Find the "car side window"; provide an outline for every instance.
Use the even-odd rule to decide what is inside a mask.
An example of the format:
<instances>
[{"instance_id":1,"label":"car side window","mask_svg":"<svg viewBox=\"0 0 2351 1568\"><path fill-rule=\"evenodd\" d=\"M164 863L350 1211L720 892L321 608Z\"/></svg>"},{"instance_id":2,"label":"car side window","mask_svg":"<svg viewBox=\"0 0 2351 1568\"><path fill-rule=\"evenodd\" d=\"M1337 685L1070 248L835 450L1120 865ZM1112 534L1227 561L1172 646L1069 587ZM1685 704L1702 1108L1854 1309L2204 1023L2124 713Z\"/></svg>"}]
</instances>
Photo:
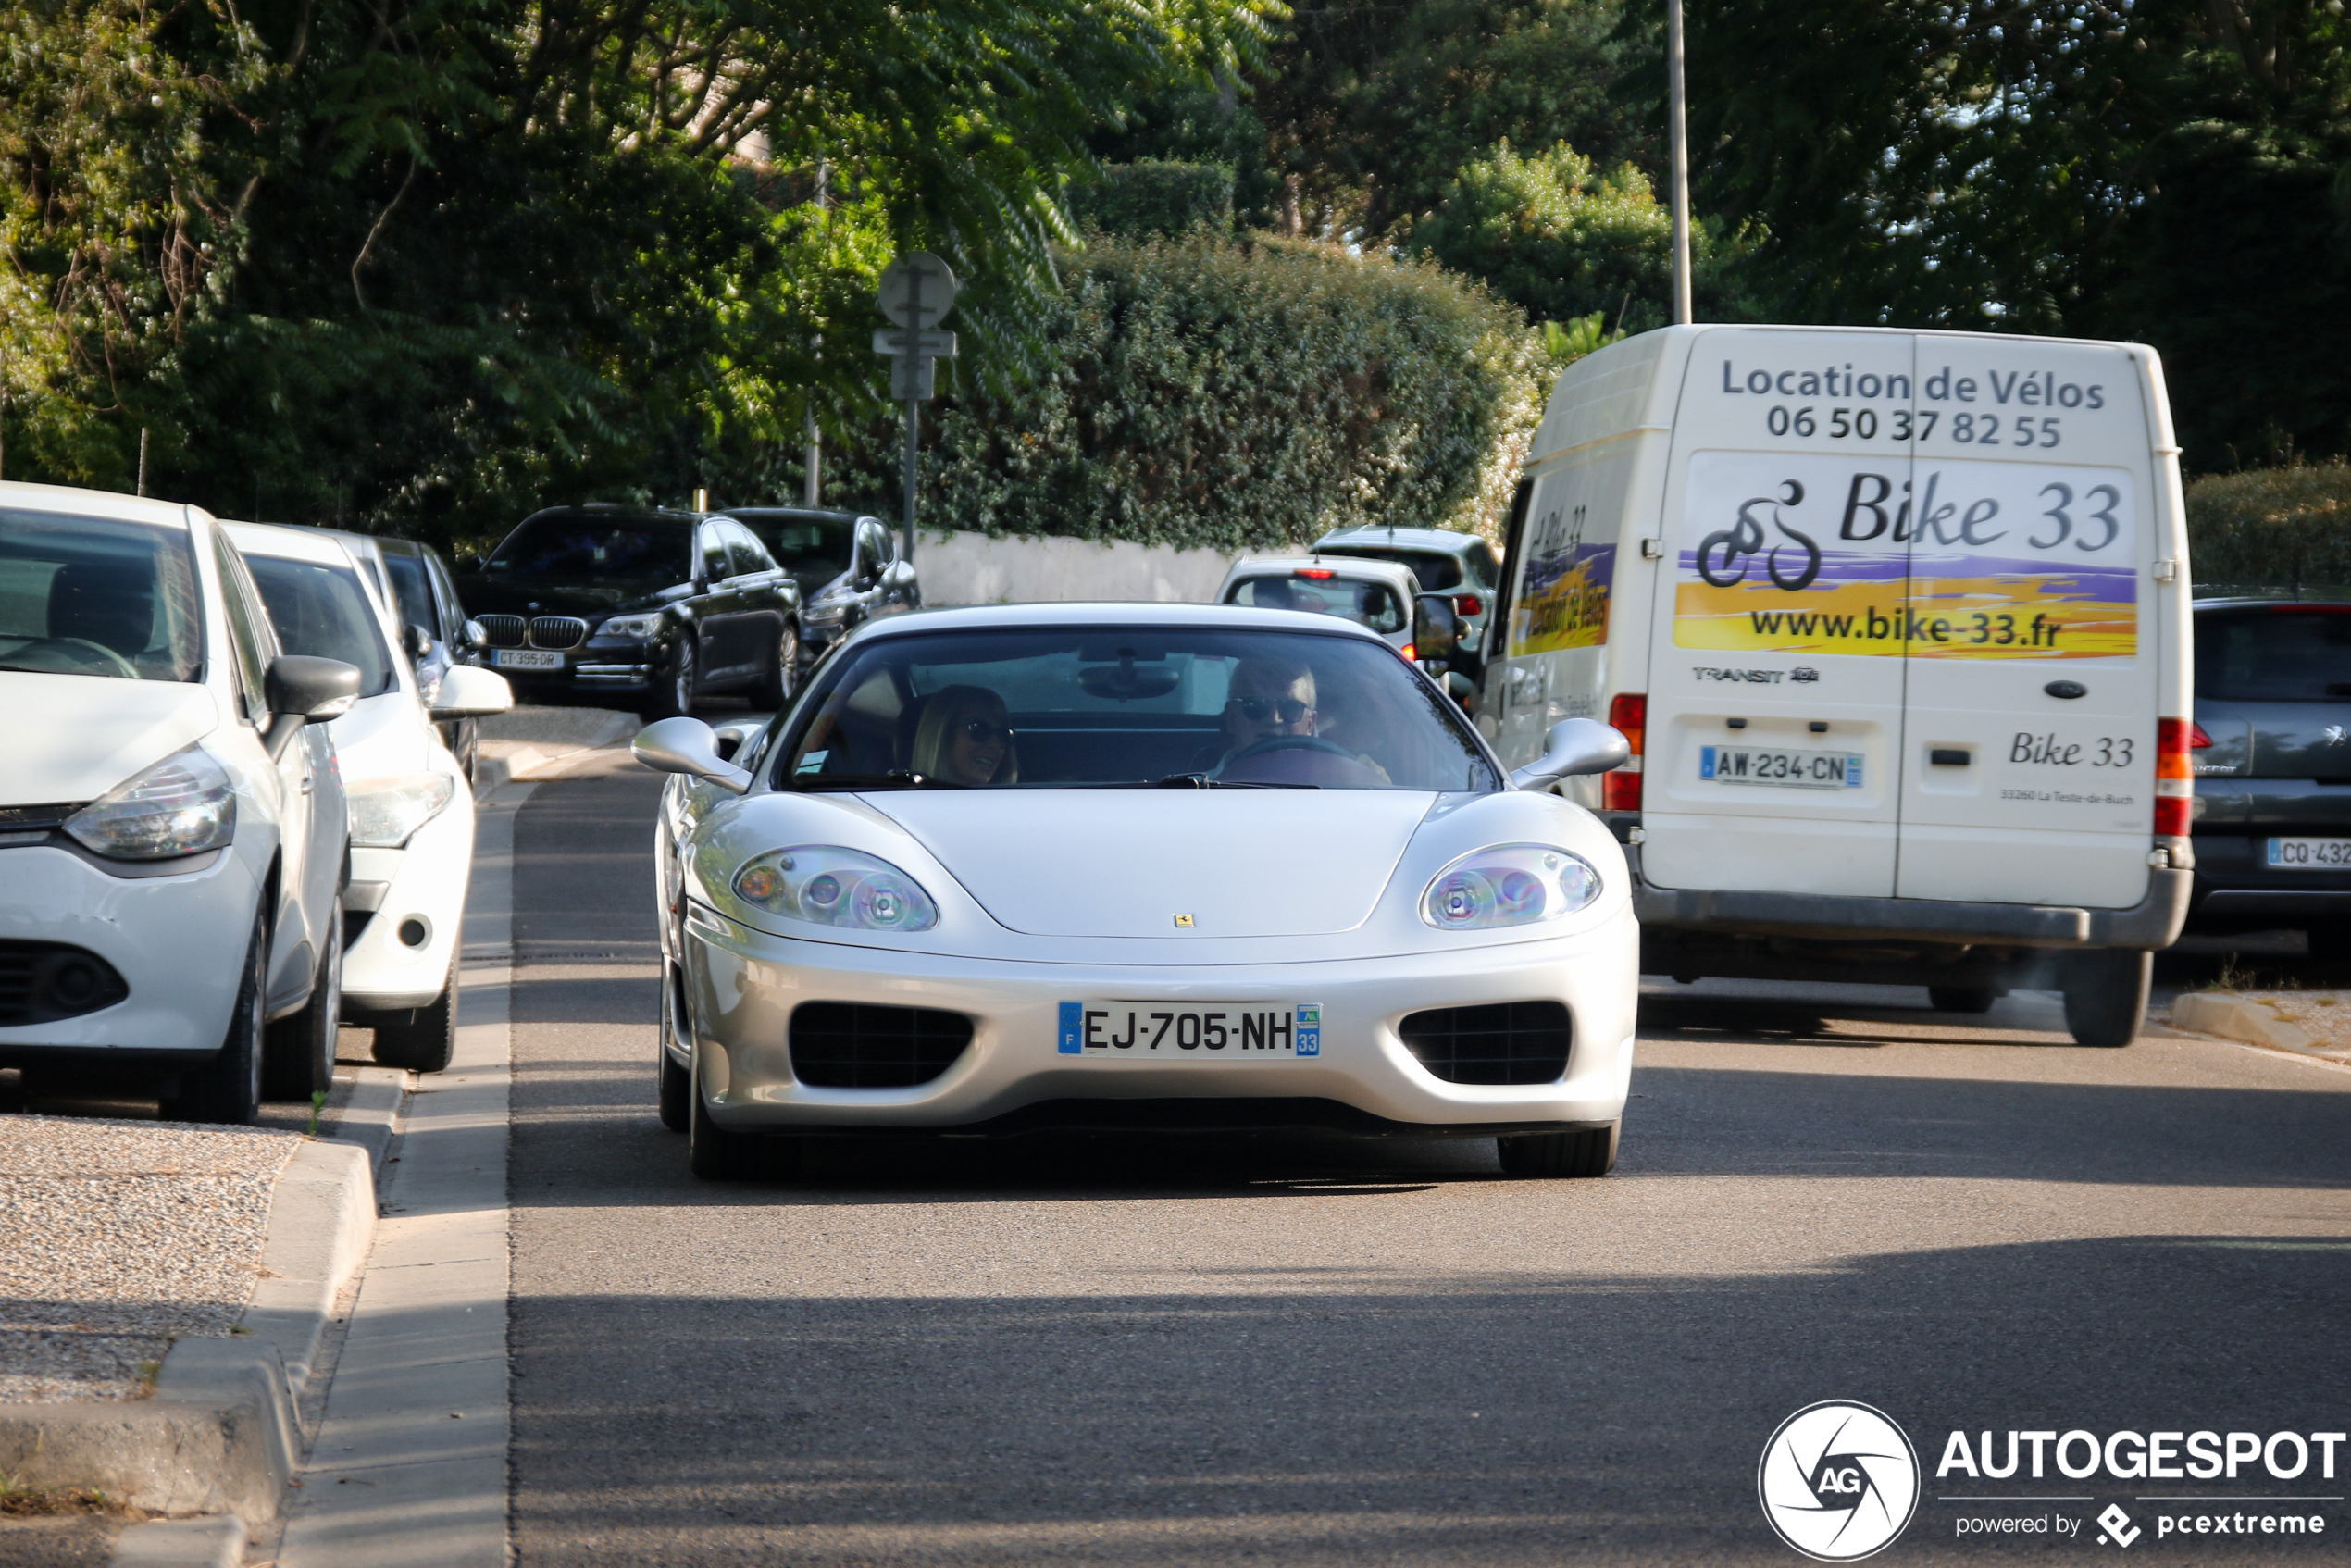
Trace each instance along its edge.
<instances>
[{"instance_id":1,"label":"car side window","mask_svg":"<svg viewBox=\"0 0 2351 1568\"><path fill-rule=\"evenodd\" d=\"M271 648L261 629L267 624L255 609L257 596L243 563L223 536L215 534L216 553L227 627L235 667L234 677L243 718L257 725L267 718L266 674Z\"/></svg>"},{"instance_id":2,"label":"car side window","mask_svg":"<svg viewBox=\"0 0 2351 1568\"><path fill-rule=\"evenodd\" d=\"M726 541L722 534L715 525L705 525L701 531L701 554L703 577L707 582L714 585L733 575Z\"/></svg>"},{"instance_id":3,"label":"car side window","mask_svg":"<svg viewBox=\"0 0 2351 1568\"><path fill-rule=\"evenodd\" d=\"M769 572L777 569L774 562L759 541L740 524L723 524L733 576L747 576Z\"/></svg>"}]
</instances>

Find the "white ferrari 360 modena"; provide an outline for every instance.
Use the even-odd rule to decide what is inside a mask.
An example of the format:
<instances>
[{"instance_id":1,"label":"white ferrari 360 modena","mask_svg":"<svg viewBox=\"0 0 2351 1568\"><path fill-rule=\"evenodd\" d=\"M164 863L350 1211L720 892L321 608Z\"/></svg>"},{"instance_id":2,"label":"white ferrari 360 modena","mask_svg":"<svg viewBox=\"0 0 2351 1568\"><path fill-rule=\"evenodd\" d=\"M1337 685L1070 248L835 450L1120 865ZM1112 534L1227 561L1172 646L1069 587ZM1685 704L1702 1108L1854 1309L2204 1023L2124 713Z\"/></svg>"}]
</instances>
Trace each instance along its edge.
<instances>
[{"instance_id":1,"label":"white ferrari 360 modena","mask_svg":"<svg viewBox=\"0 0 2351 1568\"><path fill-rule=\"evenodd\" d=\"M666 719L638 736L639 759L671 774L657 836L666 977L659 1088L664 1121L690 1134L694 1172L716 1177L766 1169L805 1138L880 1133L1327 1127L1378 1135L1492 1136L1513 1176L1602 1176L1612 1166L1634 1050L1638 937L1620 849L1594 815L1549 790L1559 778L1618 765L1624 738L1590 719L1564 720L1542 760L1510 777L1440 689L1372 632L1332 617L1225 606L1062 604L921 613L863 628L827 661L801 700L728 762L698 720Z\"/></svg>"}]
</instances>

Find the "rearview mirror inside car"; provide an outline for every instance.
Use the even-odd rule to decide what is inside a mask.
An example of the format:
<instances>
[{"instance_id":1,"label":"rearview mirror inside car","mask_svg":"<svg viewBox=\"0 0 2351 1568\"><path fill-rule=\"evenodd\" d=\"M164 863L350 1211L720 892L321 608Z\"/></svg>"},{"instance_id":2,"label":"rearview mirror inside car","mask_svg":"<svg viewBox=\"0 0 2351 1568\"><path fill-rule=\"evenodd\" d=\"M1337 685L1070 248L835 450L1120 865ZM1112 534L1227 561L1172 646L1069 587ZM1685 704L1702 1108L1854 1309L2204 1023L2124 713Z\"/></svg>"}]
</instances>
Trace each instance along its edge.
<instances>
[{"instance_id":1,"label":"rearview mirror inside car","mask_svg":"<svg viewBox=\"0 0 2351 1568\"><path fill-rule=\"evenodd\" d=\"M490 670L477 666L458 665L446 670L430 709L435 719L487 716L509 711L513 705L512 689L504 678Z\"/></svg>"},{"instance_id":2,"label":"rearview mirror inside car","mask_svg":"<svg viewBox=\"0 0 2351 1568\"><path fill-rule=\"evenodd\" d=\"M1515 790L1540 790L1562 778L1605 772L1623 765L1631 756L1630 740L1614 728L1589 717L1570 717L1552 727L1547 737L1544 753L1538 760L1511 773L1510 781Z\"/></svg>"},{"instance_id":3,"label":"rearview mirror inside car","mask_svg":"<svg viewBox=\"0 0 2351 1568\"><path fill-rule=\"evenodd\" d=\"M719 753L716 736L707 723L689 717L676 717L657 721L641 731L631 743L632 753L641 764L658 771L703 779L736 795L746 794L753 781L753 775L725 760Z\"/></svg>"}]
</instances>

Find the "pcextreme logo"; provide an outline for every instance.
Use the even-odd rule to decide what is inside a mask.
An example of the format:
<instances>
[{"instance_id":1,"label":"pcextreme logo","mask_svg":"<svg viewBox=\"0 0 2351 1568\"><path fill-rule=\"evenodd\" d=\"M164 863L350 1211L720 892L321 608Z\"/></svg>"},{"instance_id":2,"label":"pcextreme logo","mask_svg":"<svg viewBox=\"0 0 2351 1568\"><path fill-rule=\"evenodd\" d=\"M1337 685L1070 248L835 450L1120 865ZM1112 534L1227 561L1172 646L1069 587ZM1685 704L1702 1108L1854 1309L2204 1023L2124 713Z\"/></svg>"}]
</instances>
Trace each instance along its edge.
<instances>
[{"instance_id":1,"label":"pcextreme logo","mask_svg":"<svg viewBox=\"0 0 2351 1568\"><path fill-rule=\"evenodd\" d=\"M1768 1523L1789 1547L1815 1561L1844 1562L1869 1557L1897 1538L1913 1517L1921 1493L1921 1465L1908 1437L1895 1422L1872 1406L1830 1400L1803 1408L1785 1420L1766 1443L1758 1470L1759 1496Z\"/></svg>"}]
</instances>

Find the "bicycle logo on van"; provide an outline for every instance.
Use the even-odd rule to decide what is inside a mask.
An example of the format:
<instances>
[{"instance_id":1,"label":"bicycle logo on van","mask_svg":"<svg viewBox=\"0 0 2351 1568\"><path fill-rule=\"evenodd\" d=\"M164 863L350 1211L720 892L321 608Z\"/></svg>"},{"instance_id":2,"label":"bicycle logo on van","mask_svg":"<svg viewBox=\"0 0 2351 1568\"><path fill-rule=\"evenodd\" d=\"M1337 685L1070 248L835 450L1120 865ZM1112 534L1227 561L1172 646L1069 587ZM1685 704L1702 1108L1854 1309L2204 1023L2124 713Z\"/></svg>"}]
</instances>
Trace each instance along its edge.
<instances>
[{"instance_id":1,"label":"bicycle logo on van","mask_svg":"<svg viewBox=\"0 0 2351 1568\"><path fill-rule=\"evenodd\" d=\"M1802 504L1805 486L1796 479L1783 481L1784 495L1776 499L1769 496L1750 498L1739 506L1735 526L1706 535L1696 554L1697 570L1707 583L1717 588L1731 588L1746 581L1749 564L1741 558L1762 553L1766 539L1762 522L1755 516L1756 507L1771 507L1773 525L1805 552L1803 568L1791 577L1781 575L1780 555L1788 547L1785 541L1773 543L1762 563L1771 581L1783 591L1800 591L1817 579L1822 566L1822 552L1810 537L1787 524L1779 510ZM1720 569L1714 563L1720 551Z\"/></svg>"}]
</instances>

